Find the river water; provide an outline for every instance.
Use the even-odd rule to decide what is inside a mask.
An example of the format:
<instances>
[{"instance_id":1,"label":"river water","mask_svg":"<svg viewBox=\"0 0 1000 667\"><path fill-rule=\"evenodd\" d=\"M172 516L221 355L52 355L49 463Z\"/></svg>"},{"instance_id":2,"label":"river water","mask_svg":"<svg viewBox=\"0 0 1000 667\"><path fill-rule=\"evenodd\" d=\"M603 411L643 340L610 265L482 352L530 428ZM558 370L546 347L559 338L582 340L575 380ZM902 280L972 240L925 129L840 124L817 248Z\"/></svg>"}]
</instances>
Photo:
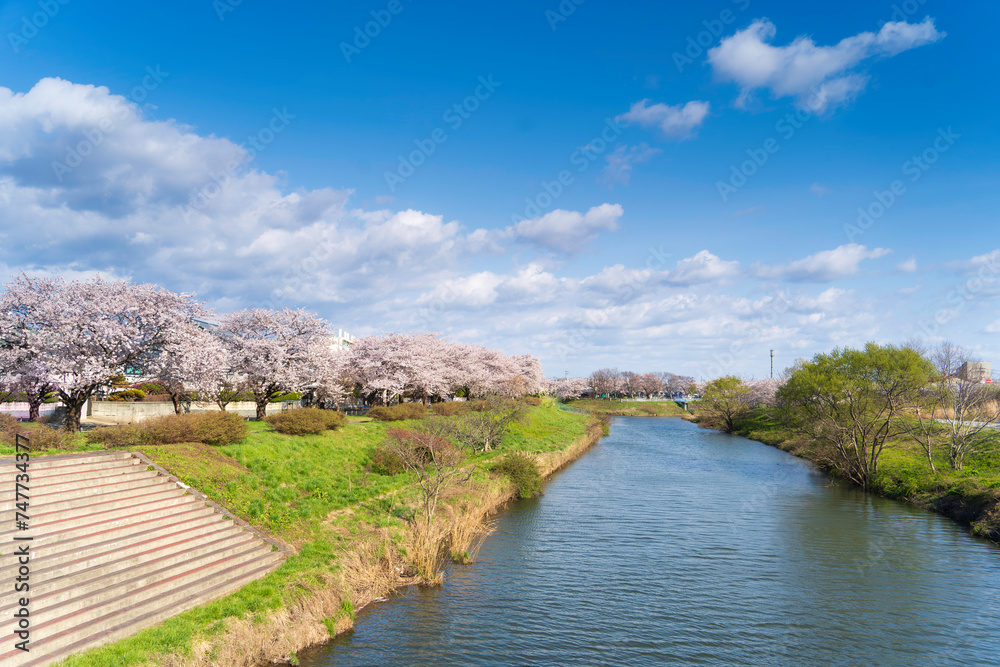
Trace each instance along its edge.
<instances>
[{"instance_id":1,"label":"river water","mask_svg":"<svg viewBox=\"0 0 1000 667\"><path fill-rule=\"evenodd\" d=\"M1000 664L1000 547L968 536L967 530L935 514L860 492L831 480L803 461L763 444L703 429L677 419L621 418L614 420L610 436L549 482L541 499L516 502L499 517L498 531L485 542L475 565L450 567L442 588L413 588L360 612L353 633L298 655L302 665L495 665L828 664L851 665Z\"/></svg>"}]
</instances>

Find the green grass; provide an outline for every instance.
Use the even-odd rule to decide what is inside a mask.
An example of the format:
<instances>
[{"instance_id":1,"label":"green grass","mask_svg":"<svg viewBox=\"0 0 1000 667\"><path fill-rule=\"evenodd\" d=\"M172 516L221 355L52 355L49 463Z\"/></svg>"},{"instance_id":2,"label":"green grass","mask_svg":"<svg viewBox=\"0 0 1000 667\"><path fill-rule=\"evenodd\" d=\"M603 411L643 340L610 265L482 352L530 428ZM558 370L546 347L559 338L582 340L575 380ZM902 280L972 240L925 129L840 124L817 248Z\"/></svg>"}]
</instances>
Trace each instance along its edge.
<instances>
[{"instance_id":1,"label":"green grass","mask_svg":"<svg viewBox=\"0 0 1000 667\"><path fill-rule=\"evenodd\" d=\"M884 496L906 501L943 512L949 516L971 523L974 532L998 540L1000 536L1000 433L990 431L986 444L979 453L967 455L963 470L951 470L944 444L944 430L942 426L941 440L934 452L935 471L931 469L921 445L909 438L902 436L889 440L883 449L879 462L879 472L870 490ZM733 433L784 449L804 458L814 460L818 459L818 447L781 423L777 414L765 409L757 411L749 417L738 422ZM701 414L701 422L712 428L712 421Z\"/></svg>"},{"instance_id":2,"label":"green grass","mask_svg":"<svg viewBox=\"0 0 1000 667\"><path fill-rule=\"evenodd\" d=\"M154 446L143 450L153 461L261 530L299 546L300 552L288 558L277 570L225 598L181 614L139 634L58 663L67 667L125 667L155 660L160 654L175 653L187 656L195 639L213 637L224 630L224 618L252 616L261 621L267 613L320 586L337 571L339 554L374 526L400 529L407 514L406 500L412 496L411 479L407 473L391 477L365 472L370 453L383 438L387 424L382 422L354 420L338 431L312 436L287 436L272 432L252 433L244 443L219 447L196 444ZM563 411L550 402L530 409L527 423L515 426L496 452L468 457L477 467L477 477L488 477L487 466L495 457L509 451L549 452L566 448L585 434L589 418ZM407 428L415 422L392 422L393 427ZM338 615L353 614L353 607L345 606Z\"/></svg>"},{"instance_id":3,"label":"green grass","mask_svg":"<svg viewBox=\"0 0 1000 667\"><path fill-rule=\"evenodd\" d=\"M640 401L588 399L568 401L567 406L602 415L613 416L682 416L687 413L673 401Z\"/></svg>"}]
</instances>

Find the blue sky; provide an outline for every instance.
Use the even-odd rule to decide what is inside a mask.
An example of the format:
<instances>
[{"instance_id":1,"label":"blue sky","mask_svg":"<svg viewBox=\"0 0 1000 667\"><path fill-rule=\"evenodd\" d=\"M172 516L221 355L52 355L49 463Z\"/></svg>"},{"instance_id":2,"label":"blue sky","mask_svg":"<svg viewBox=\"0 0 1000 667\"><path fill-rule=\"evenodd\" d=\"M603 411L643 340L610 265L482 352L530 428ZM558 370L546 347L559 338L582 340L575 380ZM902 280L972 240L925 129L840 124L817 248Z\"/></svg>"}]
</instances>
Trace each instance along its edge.
<instances>
[{"instance_id":1,"label":"blue sky","mask_svg":"<svg viewBox=\"0 0 1000 667\"><path fill-rule=\"evenodd\" d=\"M257 305L306 306L353 333L425 330L539 356L549 375L584 374L599 366L681 372L703 378L730 372L762 377L773 347L778 368L838 345L948 339L1000 362L997 208L997 53L991 46L1000 8L989 2L790 3L747 0L696 3L516 2L483 4L405 0L341 4L181 1L162 7L38 0L2 4L0 59L0 272L115 275L194 292L221 311ZM858 225L859 208L877 214Z\"/></svg>"}]
</instances>

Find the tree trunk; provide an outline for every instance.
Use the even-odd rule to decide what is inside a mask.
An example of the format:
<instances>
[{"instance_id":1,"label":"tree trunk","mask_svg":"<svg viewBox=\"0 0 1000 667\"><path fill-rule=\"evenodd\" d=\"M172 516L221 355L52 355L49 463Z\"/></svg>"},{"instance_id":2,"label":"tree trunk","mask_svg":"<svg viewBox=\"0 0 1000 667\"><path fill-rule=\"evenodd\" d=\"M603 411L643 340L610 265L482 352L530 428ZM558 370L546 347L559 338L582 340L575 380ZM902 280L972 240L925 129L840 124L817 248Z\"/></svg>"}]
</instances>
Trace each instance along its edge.
<instances>
[{"instance_id":1,"label":"tree trunk","mask_svg":"<svg viewBox=\"0 0 1000 667\"><path fill-rule=\"evenodd\" d=\"M256 419L263 420L266 416L266 408L269 402L267 399L256 399Z\"/></svg>"},{"instance_id":2,"label":"tree trunk","mask_svg":"<svg viewBox=\"0 0 1000 667\"><path fill-rule=\"evenodd\" d=\"M80 431L81 414L82 408L90 395L81 396L62 396L62 401L66 409L66 413L64 426L65 430L71 433L75 433Z\"/></svg>"},{"instance_id":3,"label":"tree trunk","mask_svg":"<svg viewBox=\"0 0 1000 667\"><path fill-rule=\"evenodd\" d=\"M175 414L182 414L181 400L181 396L179 394L171 392L170 395L171 401L173 404L175 410Z\"/></svg>"},{"instance_id":4,"label":"tree trunk","mask_svg":"<svg viewBox=\"0 0 1000 667\"><path fill-rule=\"evenodd\" d=\"M43 400L37 395L29 396L29 413L28 422L38 422L40 415L40 407Z\"/></svg>"}]
</instances>

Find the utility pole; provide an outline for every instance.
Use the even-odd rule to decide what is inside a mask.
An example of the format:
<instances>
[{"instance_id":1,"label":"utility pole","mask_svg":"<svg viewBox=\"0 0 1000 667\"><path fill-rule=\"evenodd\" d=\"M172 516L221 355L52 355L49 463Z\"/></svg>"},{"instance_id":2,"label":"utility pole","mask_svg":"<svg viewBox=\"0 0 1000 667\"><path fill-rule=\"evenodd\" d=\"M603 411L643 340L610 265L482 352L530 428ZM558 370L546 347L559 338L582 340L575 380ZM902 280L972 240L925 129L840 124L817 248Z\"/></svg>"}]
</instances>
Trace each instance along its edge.
<instances>
[{"instance_id":1,"label":"utility pole","mask_svg":"<svg viewBox=\"0 0 1000 667\"><path fill-rule=\"evenodd\" d=\"M770 376L772 380L774 377L774 352L775 352L772 348L770 351Z\"/></svg>"}]
</instances>

